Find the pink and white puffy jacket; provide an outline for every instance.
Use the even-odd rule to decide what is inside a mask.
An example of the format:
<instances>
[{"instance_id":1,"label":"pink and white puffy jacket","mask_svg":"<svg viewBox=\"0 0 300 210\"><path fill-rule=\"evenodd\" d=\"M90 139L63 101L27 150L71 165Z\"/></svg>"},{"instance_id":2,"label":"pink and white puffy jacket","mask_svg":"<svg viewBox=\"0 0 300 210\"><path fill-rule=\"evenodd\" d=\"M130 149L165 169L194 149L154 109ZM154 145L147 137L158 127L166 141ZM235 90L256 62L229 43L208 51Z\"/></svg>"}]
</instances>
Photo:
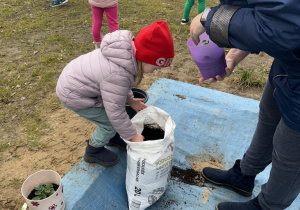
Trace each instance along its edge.
<instances>
[{"instance_id":1,"label":"pink and white puffy jacket","mask_svg":"<svg viewBox=\"0 0 300 210\"><path fill-rule=\"evenodd\" d=\"M134 54L133 36L131 32L126 30L118 30L114 32L106 34L102 41L100 49L98 49L78 57L66 65L61 74L58 80L56 88L56 93L61 102L75 109L81 109L93 107L104 107L107 115L111 123L117 132L125 139L132 139L136 134L136 130L128 116L125 107L128 100L133 97L132 88L135 80L135 76L137 72L137 63Z\"/></svg>"},{"instance_id":2,"label":"pink and white puffy jacket","mask_svg":"<svg viewBox=\"0 0 300 210\"><path fill-rule=\"evenodd\" d=\"M118 2L118 0L89 0L89 3L91 6L103 8L108 8L112 7L117 6Z\"/></svg>"}]
</instances>

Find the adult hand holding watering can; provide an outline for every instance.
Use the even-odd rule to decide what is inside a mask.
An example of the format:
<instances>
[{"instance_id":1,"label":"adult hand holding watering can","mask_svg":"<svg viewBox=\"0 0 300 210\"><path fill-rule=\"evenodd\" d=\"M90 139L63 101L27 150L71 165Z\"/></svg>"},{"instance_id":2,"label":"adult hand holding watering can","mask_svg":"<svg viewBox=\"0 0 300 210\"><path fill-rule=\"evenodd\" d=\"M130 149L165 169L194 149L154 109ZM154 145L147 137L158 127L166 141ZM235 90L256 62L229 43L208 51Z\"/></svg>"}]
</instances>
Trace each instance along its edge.
<instances>
[{"instance_id":1,"label":"adult hand holding watering can","mask_svg":"<svg viewBox=\"0 0 300 210\"><path fill-rule=\"evenodd\" d=\"M212 46L205 49L202 48L202 52L197 56L193 56L195 60L202 60L200 65L198 61L198 67L202 75L203 76L199 78L199 82L203 82L205 80L209 80L210 82L214 82L223 80L227 76L227 72L225 72L226 63L225 62L224 50L220 48L209 39L208 35L204 34L206 32L205 25L206 19L210 10L208 6L204 11L195 17L192 21L190 27L190 37L194 44L198 45L198 44L204 40L200 40L200 38L208 39L208 44ZM204 75L204 68L206 73ZM192 46L189 43L188 46Z\"/></svg>"},{"instance_id":2,"label":"adult hand holding watering can","mask_svg":"<svg viewBox=\"0 0 300 210\"><path fill-rule=\"evenodd\" d=\"M200 41L199 36L206 31L206 30L202 24L201 25L200 18L201 18L203 13L201 13L194 18L193 19L190 25L190 36L193 41L196 45L199 44Z\"/></svg>"},{"instance_id":3,"label":"adult hand holding watering can","mask_svg":"<svg viewBox=\"0 0 300 210\"><path fill-rule=\"evenodd\" d=\"M230 49L225 58L227 67L225 69L226 73L225 77L228 76L230 76L233 71L233 70L237 65L237 64L245 58L249 53L250 52L240 50L235 48L231 48L233 49ZM224 79L223 77L222 81Z\"/></svg>"},{"instance_id":4,"label":"adult hand holding watering can","mask_svg":"<svg viewBox=\"0 0 300 210\"><path fill-rule=\"evenodd\" d=\"M206 20L211 9L210 7L206 7L205 10L194 18L190 26L190 34L191 38L196 45L200 42L199 36L206 31L205 26Z\"/></svg>"},{"instance_id":5,"label":"adult hand holding watering can","mask_svg":"<svg viewBox=\"0 0 300 210\"><path fill-rule=\"evenodd\" d=\"M217 46L209 37L206 33L205 27L206 18L211 8L206 8L203 13L196 16L193 20L190 26L190 38L187 43L188 46L193 58L195 61L201 73L201 78L200 76L199 82L203 82L205 80L209 80L210 82L214 82L218 80L223 80L226 75L225 67L226 68L224 49Z\"/></svg>"},{"instance_id":6,"label":"adult hand holding watering can","mask_svg":"<svg viewBox=\"0 0 300 210\"><path fill-rule=\"evenodd\" d=\"M238 63L246 57L249 53L249 52L244 51L237 49L231 49L228 53L225 58L226 63L225 74L219 75L217 75L213 78L211 78L207 79L211 82L222 81L226 77L230 76L233 70ZM196 45L200 43L200 35L206 32L205 25L206 18L210 10L210 8L206 8L203 13L201 13L195 17L191 23L190 28L190 36L192 40ZM202 82L206 80L204 77L200 77L198 82Z\"/></svg>"},{"instance_id":7,"label":"adult hand holding watering can","mask_svg":"<svg viewBox=\"0 0 300 210\"><path fill-rule=\"evenodd\" d=\"M230 49L225 58L226 64L226 69L225 67L226 74L221 75L217 75L216 78L210 78L209 81L212 82L223 81L225 77L227 77L231 75L234 69L240 61L242 61L249 53L250 52L240 50L235 48L231 48L233 49ZM203 82L205 80L202 76L199 80L199 82Z\"/></svg>"}]
</instances>

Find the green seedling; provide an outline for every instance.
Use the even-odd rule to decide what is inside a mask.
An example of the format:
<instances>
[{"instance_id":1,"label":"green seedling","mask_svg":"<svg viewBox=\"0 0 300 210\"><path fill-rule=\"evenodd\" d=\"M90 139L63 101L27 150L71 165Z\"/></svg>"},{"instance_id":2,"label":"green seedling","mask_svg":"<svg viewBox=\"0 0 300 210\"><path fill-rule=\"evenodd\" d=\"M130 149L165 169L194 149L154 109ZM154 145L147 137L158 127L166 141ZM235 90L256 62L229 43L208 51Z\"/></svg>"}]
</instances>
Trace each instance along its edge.
<instances>
[{"instance_id":1,"label":"green seedling","mask_svg":"<svg viewBox=\"0 0 300 210\"><path fill-rule=\"evenodd\" d=\"M52 193L53 195L55 191L53 185L54 184L48 183L44 184L39 184L34 187L35 191L35 197L31 200L41 200L46 198L52 195Z\"/></svg>"}]
</instances>

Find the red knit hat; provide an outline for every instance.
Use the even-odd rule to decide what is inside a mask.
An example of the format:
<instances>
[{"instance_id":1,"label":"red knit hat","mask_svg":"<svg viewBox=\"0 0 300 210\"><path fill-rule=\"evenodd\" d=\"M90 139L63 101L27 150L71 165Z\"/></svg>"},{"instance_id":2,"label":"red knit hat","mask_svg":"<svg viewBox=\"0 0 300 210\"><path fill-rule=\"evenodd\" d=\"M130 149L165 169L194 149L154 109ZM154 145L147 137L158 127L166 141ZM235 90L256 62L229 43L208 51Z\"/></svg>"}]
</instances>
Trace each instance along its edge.
<instances>
[{"instance_id":1,"label":"red knit hat","mask_svg":"<svg viewBox=\"0 0 300 210\"><path fill-rule=\"evenodd\" d=\"M166 67L170 66L172 61L174 57L174 46L172 36L166 21L155 21L149 26L142 28L138 34L134 41L136 49L136 58L141 61L147 63L157 66L162 67Z\"/></svg>"}]
</instances>

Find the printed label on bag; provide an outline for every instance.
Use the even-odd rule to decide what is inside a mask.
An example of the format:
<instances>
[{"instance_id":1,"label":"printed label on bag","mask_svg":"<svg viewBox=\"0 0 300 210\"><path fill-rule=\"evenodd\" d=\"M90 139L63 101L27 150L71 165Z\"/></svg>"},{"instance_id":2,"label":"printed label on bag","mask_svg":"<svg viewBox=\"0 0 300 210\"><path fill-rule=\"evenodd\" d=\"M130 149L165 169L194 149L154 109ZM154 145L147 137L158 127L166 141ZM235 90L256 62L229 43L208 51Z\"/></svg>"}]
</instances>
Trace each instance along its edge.
<instances>
[{"instance_id":1,"label":"printed label on bag","mask_svg":"<svg viewBox=\"0 0 300 210\"><path fill-rule=\"evenodd\" d=\"M156 170L159 170L170 165L171 164L173 159L173 155L170 155L165 158L158 160L160 161L155 162L156 168Z\"/></svg>"},{"instance_id":2,"label":"printed label on bag","mask_svg":"<svg viewBox=\"0 0 300 210\"><path fill-rule=\"evenodd\" d=\"M135 191L134 196L141 196L141 188L139 188L135 186Z\"/></svg>"},{"instance_id":3,"label":"printed label on bag","mask_svg":"<svg viewBox=\"0 0 300 210\"><path fill-rule=\"evenodd\" d=\"M143 158L138 158L136 170L136 182L140 182L139 181L140 174L143 175L145 174L145 170L146 158L141 159ZM140 160L142 159L142 161Z\"/></svg>"},{"instance_id":4,"label":"printed label on bag","mask_svg":"<svg viewBox=\"0 0 300 210\"><path fill-rule=\"evenodd\" d=\"M139 210L141 205L141 202L133 199L130 205L130 208L133 210Z\"/></svg>"}]
</instances>

